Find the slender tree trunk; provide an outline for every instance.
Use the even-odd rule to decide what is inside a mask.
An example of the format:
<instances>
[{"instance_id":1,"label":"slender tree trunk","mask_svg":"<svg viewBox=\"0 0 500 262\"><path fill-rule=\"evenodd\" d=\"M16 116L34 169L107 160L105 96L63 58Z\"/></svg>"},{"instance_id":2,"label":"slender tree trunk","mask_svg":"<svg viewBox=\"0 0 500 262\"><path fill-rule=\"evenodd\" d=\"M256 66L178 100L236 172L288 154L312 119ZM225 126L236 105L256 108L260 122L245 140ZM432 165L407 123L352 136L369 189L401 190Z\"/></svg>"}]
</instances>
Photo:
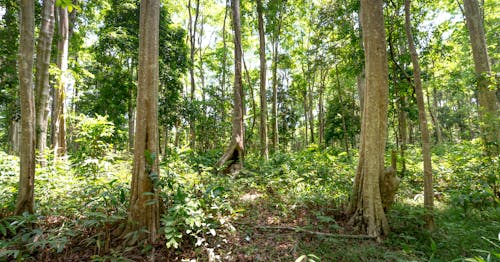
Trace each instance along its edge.
<instances>
[{"instance_id":1,"label":"slender tree trunk","mask_svg":"<svg viewBox=\"0 0 500 262\"><path fill-rule=\"evenodd\" d=\"M348 156L350 156L349 151L349 144L347 132L347 127L346 123L345 116L347 113L344 104L341 91L341 87L338 69L338 65L336 62L335 66L336 80L339 99L340 104L341 108L342 126L344 134L343 133L344 143L345 149Z\"/></svg>"},{"instance_id":2,"label":"slender tree trunk","mask_svg":"<svg viewBox=\"0 0 500 262\"><path fill-rule=\"evenodd\" d=\"M442 140L442 136L438 121L436 116L437 113L431 105L430 98L428 90L426 90L427 106L428 111L431 118L431 120L435 130L436 144L441 144Z\"/></svg>"},{"instance_id":3,"label":"slender tree trunk","mask_svg":"<svg viewBox=\"0 0 500 262\"><path fill-rule=\"evenodd\" d=\"M469 32L471 43L477 81L479 112L481 122L482 136L485 142L486 148L486 153L491 156L495 156L499 154L500 134L500 130L497 118L498 112L498 103L495 91L494 89L488 89L491 82L489 78L491 74L491 69L486 42L482 17L481 17L479 5L477 0L464 0L464 9L466 18L466 22Z\"/></svg>"},{"instance_id":4,"label":"slender tree trunk","mask_svg":"<svg viewBox=\"0 0 500 262\"><path fill-rule=\"evenodd\" d=\"M33 77L32 72L33 68L34 42L34 14L35 12L34 1L30 0L20 0L20 32L19 53L18 57L19 65L18 69L19 79L19 91L21 103L21 130L20 157L20 177L15 212L16 215L21 215L25 212L34 213L34 191L35 169L35 107L33 89Z\"/></svg>"},{"instance_id":5,"label":"slender tree trunk","mask_svg":"<svg viewBox=\"0 0 500 262\"><path fill-rule=\"evenodd\" d=\"M314 71L311 78L307 92L308 94L308 104L309 124L311 139L310 138L311 143L315 143L314 128L314 117L313 113L314 103L313 96L315 81L316 75L316 71Z\"/></svg>"},{"instance_id":6,"label":"slender tree trunk","mask_svg":"<svg viewBox=\"0 0 500 262\"><path fill-rule=\"evenodd\" d=\"M251 139L253 135L253 131L255 126L255 124L257 117L257 112L255 99L253 87L250 77L249 71L248 71L244 57L244 53L242 51L242 60L246 78L249 89L250 98L252 109L252 120L250 128L250 131L246 138L245 143L246 144L251 144ZM246 109L245 105L243 105L244 110ZM246 114L246 111L244 111L244 114Z\"/></svg>"},{"instance_id":7,"label":"slender tree trunk","mask_svg":"<svg viewBox=\"0 0 500 262\"><path fill-rule=\"evenodd\" d=\"M65 107L65 93L66 75L68 67L68 56L69 34L69 24L67 8L59 8L59 29L58 27L59 32L57 65L60 71L60 75L58 78L56 89L54 91L54 111L52 120L53 122L53 143L55 156L63 156L66 152Z\"/></svg>"},{"instance_id":8,"label":"slender tree trunk","mask_svg":"<svg viewBox=\"0 0 500 262\"><path fill-rule=\"evenodd\" d=\"M188 5L189 23L188 28L189 26L190 53L190 60L191 64L189 68L191 89L190 94L190 101L192 106L194 106L196 85L195 87L195 77L194 68L195 62L196 36L197 24L199 16L199 12L200 0L196 0L196 5L194 21L192 16L191 9L191 0L189 0ZM189 127L190 137L189 141L191 149L195 149L196 136L195 129L194 116L190 116L190 122L189 120L190 129Z\"/></svg>"},{"instance_id":9,"label":"slender tree trunk","mask_svg":"<svg viewBox=\"0 0 500 262\"><path fill-rule=\"evenodd\" d=\"M307 146L309 141L309 116L308 111L309 113L308 107L307 88L304 90L303 97L303 101L304 115L305 131L305 135L304 146Z\"/></svg>"},{"instance_id":10,"label":"slender tree trunk","mask_svg":"<svg viewBox=\"0 0 500 262\"><path fill-rule=\"evenodd\" d=\"M230 8L229 0L226 0L225 12L224 16L222 33L223 51L222 63L221 86L221 99L220 103L221 107L221 127L226 121L227 117L225 104L226 96L226 80L227 54L226 49L227 51L226 23L228 15ZM222 138L224 136L220 136L218 144L221 144ZM226 134L225 129L224 127L222 131L225 135Z\"/></svg>"},{"instance_id":11,"label":"slender tree trunk","mask_svg":"<svg viewBox=\"0 0 500 262\"><path fill-rule=\"evenodd\" d=\"M438 102L437 89L435 88L433 88L433 107L435 123L435 126L437 134L438 143L442 143L443 140L442 135L442 131L441 126L439 120L439 111Z\"/></svg>"},{"instance_id":12,"label":"slender tree trunk","mask_svg":"<svg viewBox=\"0 0 500 262\"><path fill-rule=\"evenodd\" d=\"M377 237L381 242L381 237L389 234L389 226L382 205L379 182L380 178L384 171L384 158L387 130L388 86L388 73L385 36L384 20L382 6L382 0L361 0L361 21L365 51L365 61L366 83L364 95L364 107L361 131L361 138L360 153L351 204L351 223L365 231L368 235Z\"/></svg>"},{"instance_id":13,"label":"slender tree trunk","mask_svg":"<svg viewBox=\"0 0 500 262\"><path fill-rule=\"evenodd\" d=\"M274 33L273 42L273 50L272 73L272 88L273 92L272 97L272 141L273 139L272 147L274 153L278 150L279 141L278 118L278 114L277 87L278 83L277 74L278 62L278 57L279 37L281 29L281 13L278 18L279 20L278 27Z\"/></svg>"},{"instance_id":14,"label":"slender tree trunk","mask_svg":"<svg viewBox=\"0 0 500 262\"><path fill-rule=\"evenodd\" d=\"M154 182L159 176L158 159L159 155L158 126L158 99L159 77L159 18L160 0L141 0L140 8L139 47L139 61L138 76L136 128L134 157L134 161L131 186L131 193L128 222L128 232L144 229L148 230L149 235L148 239L150 243L154 243L158 236L160 214L159 213L159 197ZM128 244L135 244L132 240Z\"/></svg>"},{"instance_id":15,"label":"slender tree trunk","mask_svg":"<svg viewBox=\"0 0 500 262\"><path fill-rule=\"evenodd\" d=\"M134 147L135 133L135 104L133 100L135 99L134 90L130 88L129 92L128 111L128 129L129 127L128 134L128 142L129 152L133 152Z\"/></svg>"},{"instance_id":16,"label":"slender tree trunk","mask_svg":"<svg viewBox=\"0 0 500 262\"><path fill-rule=\"evenodd\" d=\"M424 163L424 195L425 217L426 226L429 230L433 230L435 226L433 212L434 206L433 199L434 201L433 180L432 173L431 152L426 114L423 91L421 80L420 66L418 60L418 55L415 46L411 29L411 25L410 12L411 4L410 0L405 0L405 29L414 72L414 78L415 90L419 115L419 120L421 132L423 161Z\"/></svg>"},{"instance_id":17,"label":"slender tree trunk","mask_svg":"<svg viewBox=\"0 0 500 262\"><path fill-rule=\"evenodd\" d=\"M36 146L40 158L40 162L43 167L46 164L44 154L46 146L47 131L49 107L48 106L50 86L49 85L49 71L51 51L54 28L54 8L55 0L43 0L42 22L38 40L37 51L35 89L36 97L35 95L36 127Z\"/></svg>"},{"instance_id":18,"label":"slender tree trunk","mask_svg":"<svg viewBox=\"0 0 500 262\"><path fill-rule=\"evenodd\" d=\"M322 70L321 75L320 85L319 92L318 113L318 133L319 131L318 138L318 144L321 146L325 146L324 143L324 131L325 127L324 104L324 97L325 83L327 74L327 70Z\"/></svg>"},{"instance_id":19,"label":"slender tree trunk","mask_svg":"<svg viewBox=\"0 0 500 262\"><path fill-rule=\"evenodd\" d=\"M404 174L406 171L406 161L405 157L406 145L408 140L407 123L407 115L405 111L404 112L404 108L406 104L406 96L402 95L401 94L399 98L400 100L399 102L398 119L399 137L400 153L402 161L402 173Z\"/></svg>"},{"instance_id":20,"label":"slender tree trunk","mask_svg":"<svg viewBox=\"0 0 500 262\"><path fill-rule=\"evenodd\" d=\"M262 0L257 0L258 25L259 37L259 46L260 68L260 137L261 157L266 160L268 159L268 148L267 125L267 110L266 87L266 72L267 68L266 64L265 43L265 35L264 28Z\"/></svg>"},{"instance_id":21,"label":"slender tree trunk","mask_svg":"<svg viewBox=\"0 0 500 262\"><path fill-rule=\"evenodd\" d=\"M234 70L233 103L232 130L232 134L230 144L226 151L217 164L218 168L228 164L224 171L227 173L238 173L243 166L244 155L245 151L244 144L244 116L243 99L244 101L242 82L242 61L241 38L240 7L240 0L232 0L232 10L234 37Z\"/></svg>"}]
</instances>

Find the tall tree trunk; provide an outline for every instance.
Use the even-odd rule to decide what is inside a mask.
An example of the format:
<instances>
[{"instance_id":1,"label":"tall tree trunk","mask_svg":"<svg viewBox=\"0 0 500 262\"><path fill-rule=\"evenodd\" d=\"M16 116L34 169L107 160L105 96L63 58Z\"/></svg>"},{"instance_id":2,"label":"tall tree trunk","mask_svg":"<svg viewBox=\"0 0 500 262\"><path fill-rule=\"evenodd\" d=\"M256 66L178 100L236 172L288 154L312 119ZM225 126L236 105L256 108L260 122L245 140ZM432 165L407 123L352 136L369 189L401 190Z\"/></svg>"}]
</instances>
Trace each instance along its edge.
<instances>
[{"instance_id":1,"label":"tall tree trunk","mask_svg":"<svg viewBox=\"0 0 500 262\"><path fill-rule=\"evenodd\" d=\"M34 14L35 12L34 1L30 0L21 0L20 5L20 31L19 54L18 58L19 64L18 72L19 76L19 91L21 103L21 130L20 157L20 177L15 212L16 215L21 215L25 212L34 213L34 191L35 169L35 107L33 89L33 77L32 72L33 68L34 42Z\"/></svg>"},{"instance_id":2,"label":"tall tree trunk","mask_svg":"<svg viewBox=\"0 0 500 262\"><path fill-rule=\"evenodd\" d=\"M387 130L388 86L388 73L384 21L382 6L382 0L361 0L361 21L365 51L365 61L366 83L364 95L364 101L359 162L353 190L351 205L351 223L365 231L368 235L377 237L381 241L381 237L389 233L389 225L382 206L379 182L384 170L384 158Z\"/></svg>"},{"instance_id":3,"label":"tall tree trunk","mask_svg":"<svg viewBox=\"0 0 500 262\"><path fill-rule=\"evenodd\" d=\"M419 115L419 120L421 132L423 161L424 163L424 196L425 218L426 226L429 230L433 230L435 226L433 213L434 205L433 201L434 199L432 169L430 143L426 114L423 91L421 80L421 76L420 66L418 60L418 55L415 46L411 29L410 9L411 5L410 0L405 0L405 29L414 72L414 80L416 97Z\"/></svg>"},{"instance_id":4,"label":"tall tree trunk","mask_svg":"<svg viewBox=\"0 0 500 262\"><path fill-rule=\"evenodd\" d=\"M53 122L53 143L55 156L60 156L66 154L66 141L65 118L65 91L66 77L68 66L69 25L68 13L67 8L59 8L59 18L58 22L59 28L58 27L59 32L57 65L60 71L60 75L59 75L56 88L54 91L54 111L52 120Z\"/></svg>"},{"instance_id":5,"label":"tall tree trunk","mask_svg":"<svg viewBox=\"0 0 500 262\"><path fill-rule=\"evenodd\" d=\"M349 144L347 132L347 127L345 117L347 113L343 102L343 97L342 97L340 80L339 76L338 65L336 62L335 66L335 70L337 86L338 94L341 110L342 125L343 131L344 144L347 155L350 156L349 151Z\"/></svg>"},{"instance_id":6,"label":"tall tree trunk","mask_svg":"<svg viewBox=\"0 0 500 262\"><path fill-rule=\"evenodd\" d=\"M500 145L500 130L497 118L498 112L498 103L495 91L494 89L489 89L490 82L489 78L491 74L491 69L486 42L482 17L481 17L479 5L477 0L464 0L464 9L471 42L473 58L475 66L475 71L477 79L478 99L480 120L482 121L481 128L482 136L485 141L486 149L486 153L491 156L498 156Z\"/></svg>"},{"instance_id":7,"label":"tall tree trunk","mask_svg":"<svg viewBox=\"0 0 500 262\"><path fill-rule=\"evenodd\" d=\"M322 144L324 144L325 122L325 118L324 113L325 115L324 106L324 97L325 83L327 74L327 70L325 69L321 71L320 82L319 94L318 111L318 144L321 146L326 146Z\"/></svg>"},{"instance_id":8,"label":"tall tree trunk","mask_svg":"<svg viewBox=\"0 0 500 262\"><path fill-rule=\"evenodd\" d=\"M220 83L221 87L221 95L220 93L221 99L220 103L221 109L220 107L221 113L221 127L226 121L227 116L225 104L226 96L226 80L227 54L226 49L227 51L226 23L228 15L230 8L229 0L226 0L225 11L223 23L222 34L223 49L222 66L222 71ZM223 140L222 139L225 135L225 128L223 128L222 131L224 135L218 137L218 143L216 144L221 144Z\"/></svg>"},{"instance_id":9,"label":"tall tree trunk","mask_svg":"<svg viewBox=\"0 0 500 262\"><path fill-rule=\"evenodd\" d=\"M436 129L438 142L439 144L442 143L443 140L442 135L442 131L441 126L439 120L439 115L438 100L437 89L435 88L433 88L433 107L435 123L435 127Z\"/></svg>"},{"instance_id":10,"label":"tall tree trunk","mask_svg":"<svg viewBox=\"0 0 500 262\"><path fill-rule=\"evenodd\" d=\"M402 161L402 174L406 173L406 161L405 157L406 145L408 141L408 133L407 118L407 114L405 110L404 112L404 109L406 105L406 96L402 95L399 96L399 100L398 106L399 104L398 117L399 141L400 149L400 153Z\"/></svg>"},{"instance_id":11,"label":"tall tree trunk","mask_svg":"<svg viewBox=\"0 0 500 262\"><path fill-rule=\"evenodd\" d=\"M267 125L267 110L266 87L266 72L267 68L266 64L265 43L265 37L263 15L263 11L262 0L257 0L258 25L259 37L259 47L260 69L260 145L261 157L266 160L268 159L268 148Z\"/></svg>"},{"instance_id":12,"label":"tall tree trunk","mask_svg":"<svg viewBox=\"0 0 500 262\"><path fill-rule=\"evenodd\" d=\"M278 118L278 109L277 92L278 78L277 80L278 57L279 37L281 29L281 12L278 18L279 20L278 27L274 33L273 41L272 77L272 92L273 90L272 97L272 141L273 139L272 147L274 153L278 150L279 141Z\"/></svg>"},{"instance_id":13,"label":"tall tree trunk","mask_svg":"<svg viewBox=\"0 0 500 262\"><path fill-rule=\"evenodd\" d=\"M434 107L432 106L430 100L431 102L430 96L428 90L426 90L427 106L428 111L431 118L431 120L435 130L436 142L437 144L441 144L442 142L442 136L440 127L438 121L437 116L437 103L433 103L433 105L436 105L436 107ZM435 91L435 88L432 89Z\"/></svg>"},{"instance_id":14,"label":"tall tree trunk","mask_svg":"<svg viewBox=\"0 0 500 262\"><path fill-rule=\"evenodd\" d=\"M157 239L159 227L159 196L153 181L159 177L158 159L159 155L158 134L158 99L159 77L159 18L160 0L141 0L140 8L139 47L139 64L138 73L137 106L135 144L133 169L131 187L131 194L129 210L129 225L128 232L144 229L148 230L150 243L154 243ZM135 244L130 241L129 244Z\"/></svg>"},{"instance_id":15,"label":"tall tree trunk","mask_svg":"<svg viewBox=\"0 0 500 262\"><path fill-rule=\"evenodd\" d=\"M316 75L316 71L314 71L310 80L307 92L308 94L308 110L309 118L308 116L309 122L310 135L311 137L310 142L313 143L315 142L314 129L314 117L313 113L314 103L313 96L315 81Z\"/></svg>"},{"instance_id":16,"label":"tall tree trunk","mask_svg":"<svg viewBox=\"0 0 500 262\"><path fill-rule=\"evenodd\" d=\"M197 25L199 16L199 12L200 0L196 0L196 6L195 11L194 22L193 20L191 8L191 0L189 0L188 5L189 23L188 27L189 27L190 54L190 61L191 63L189 68L191 89L190 92L190 98L191 106L195 107L194 106L196 85L195 87L195 78L194 67L195 63L196 35ZM190 136L189 141L190 146L193 150L195 147L196 138L195 129L195 123L194 116L190 116L189 126L190 124L189 132Z\"/></svg>"},{"instance_id":17,"label":"tall tree trunk","mask_svg":"<svg viewBox=\"0 0 500 262\"><path fill-rule=\"evenodd\" d=\"M134 91L132 88L129 90L128 107L128 126L129 130L128 131L128 142L129 152L133 152L134 147L135 133L135 111L136 109L135 104L133 100L135 99Z\"/></svg>"},{"instance_id":18,"label":"tall tree trunk","mask_svg":"<svg viewBox=\"0 0 500 262\"><path fill-rule=\"evenodd\" d=\"M48 106L50 88L49 83L49 71L51 51L54 29L54 8L55 0L43 0L42 22L38 40L37 51L35 89L36 97L35 95L36 127L36 146L40 158L40 162L43 167L46 164L44 154L46 146L47 131L49 107Z\"/></svg>"},{"instance_id":19,"label":"tall tree trunk","mask_svg":"<svg viewBox=\"0 0 500 262\"><path fill-rule=\"evenodd\" d=\"M242 82L242 61L241 38L240 7L240 0L232 0L232 12L234 36L234 70L233 103L232 130L232 134L230 144L226 151L217 164L218 168L228 164L224 171L232 173L238 173L243 166L244 154L244 117L243 98L244 100Z\"/></svg>"},{"instance_id":20,"label":"tall tree trunk","mask_svg":"<svg viewBox=\"0 0 500 262\"><path fill-rule=\"evenodd\" d=\"M252 109L252 120L250 128L250 131L246 138L245 143L246 144L251 144L251 139L253 135L253 131L254 129L257 116L257 112L255 99L253 87L250 77L250 74L247 68L246 63L244 58L244 54L242 51L242 60L246 78L249 89L250 98ZM244 104L243 106L244 110L246 110L246 108ZM243 112L246 114L246 111Z\"/></svg>"}]
</instances>

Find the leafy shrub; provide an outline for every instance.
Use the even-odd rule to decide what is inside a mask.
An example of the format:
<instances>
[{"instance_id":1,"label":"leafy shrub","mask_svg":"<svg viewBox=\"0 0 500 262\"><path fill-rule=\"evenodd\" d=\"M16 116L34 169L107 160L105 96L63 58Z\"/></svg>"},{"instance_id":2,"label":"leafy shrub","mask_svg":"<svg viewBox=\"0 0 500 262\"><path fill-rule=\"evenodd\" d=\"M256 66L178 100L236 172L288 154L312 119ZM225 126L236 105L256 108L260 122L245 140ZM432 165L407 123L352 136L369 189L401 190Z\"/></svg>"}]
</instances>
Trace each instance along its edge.
<instances>
[{"instance_id":1,"label":"leafy shrub","mask_svg":"<svg viewBox=\"0 0 500 262\"><path fill-rule=\"evenodd\" d=\"M171 248L178 249L181 245L190 243L196 246L207 244L208 238L216 235L216 231L227 220L227 216L232 214L232 209L227 198L228 194L218 181L211 180L214 174L208 172L212 169L203 167L203 163L204 159L200 157L195 157L201 161L200 165L193 167L199 169L196 171L190 169L188 164L180 159L175 160L169 159L164 162L167 166L162 166L162 175L158 181L157 186L162 188L161 193L162 199L168 208L161 218L162 229L165 235L167 248ZM193 162L193 151L183 157L189 157Z\"/></svg>"},{"instance_id":2,"label":"leafy shrub","mask_svg":"<svg viewBox=\"0 0 500 262\"><path fill-rule=\"evenodd\" d=\"M0 151L0 214L0 218L4 217L10 214L14 210L15 206L15 196L19 174L19 159L15 156L9 155L2 151Z\"/></svg>"},{"instance_id":3,"label":"leafy shrub","mask_svg":"<svg viewBox=\"0 0 500 262\"><path fill-rule=\"evenodd\" d=\"M116 135L114 124L108 120L106 116L101 116L97 115L93 118L82 115L80 115L73 118L75 125L73 130L71 133L73 152L71 159L72 164L77 167L77 172L81 175L99 174L103 170L106 163L103 159L106 155L114 146L115 135Z\"/></svg>"}]
</instances>

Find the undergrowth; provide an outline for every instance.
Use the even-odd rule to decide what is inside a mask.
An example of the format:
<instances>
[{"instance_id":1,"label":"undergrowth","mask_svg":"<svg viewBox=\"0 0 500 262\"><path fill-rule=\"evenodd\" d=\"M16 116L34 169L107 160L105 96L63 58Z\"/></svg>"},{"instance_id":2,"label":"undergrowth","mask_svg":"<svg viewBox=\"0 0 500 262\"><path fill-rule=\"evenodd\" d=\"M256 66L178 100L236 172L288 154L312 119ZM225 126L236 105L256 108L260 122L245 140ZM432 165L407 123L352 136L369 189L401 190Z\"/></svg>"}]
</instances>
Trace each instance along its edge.
<instances>
[{"instance_id":1,"label":"undergrowth","mask_svg":"<svg viewBox=\"0 0 500 262\"><path fill-rule=\"evenodd\" d=\"M424 229L422 201L422 168L419 147L408 147L405 173L401 169L402 159L398 159L398 173L402 180L395 206L387 213L392 231L383 244L365 240L345 239L307 233L306 231L340 234L352 234L345 211L348 203L357 161L355 152L348 154L332 148L321 150L313 146L300 152L275 154L267 162L252 154L247 155L245 169L233 177L216 173L212 167L220 155L220 151L211 151L201 154L188 150L171 148L161 164L160 176L156 183L160 190L164 208L161 217L161 238L158 245L150 246L124 247L114 237L114 231L123 226L127 216L131 159L128 153L101 151L107 144L98 144L97 149L89 147L93 154L78 154L56 162L47 158L47 167L37 167L35 193L37 214L13 216L18 178L18 158L0 151L0 261L21 260L69 260L73 258L90 261L144 261L152 256L171 261L186 259L221 261L330 261L491 261L500 260L500 206L498 201L499 177L498 158L489 158L482 155L478 141L464 142L458 144L435 147L433 153L436 199L435 219L438 228L431 233Z\"/></svg>"}]
</instances>

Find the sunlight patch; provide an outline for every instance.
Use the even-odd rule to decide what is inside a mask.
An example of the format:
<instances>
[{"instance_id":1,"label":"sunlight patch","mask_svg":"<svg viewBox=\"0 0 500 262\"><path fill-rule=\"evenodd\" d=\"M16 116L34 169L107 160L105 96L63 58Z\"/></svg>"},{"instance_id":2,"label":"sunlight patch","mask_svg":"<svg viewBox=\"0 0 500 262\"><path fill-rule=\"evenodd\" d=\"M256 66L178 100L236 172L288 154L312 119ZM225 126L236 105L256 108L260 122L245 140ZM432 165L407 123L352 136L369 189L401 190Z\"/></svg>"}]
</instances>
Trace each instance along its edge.
<instances>
[{"instance_id":1,"label":"sunlight patch","mask_svg":"<svg viewBox=\"0 0 500 262\"><path fill-rule=\"evenodd\" d=\"M240 200L249 202L253 202L254 201L262 196L262 194L258 193L248 193L240 197Z\"/></svg>"}]
</instances>

